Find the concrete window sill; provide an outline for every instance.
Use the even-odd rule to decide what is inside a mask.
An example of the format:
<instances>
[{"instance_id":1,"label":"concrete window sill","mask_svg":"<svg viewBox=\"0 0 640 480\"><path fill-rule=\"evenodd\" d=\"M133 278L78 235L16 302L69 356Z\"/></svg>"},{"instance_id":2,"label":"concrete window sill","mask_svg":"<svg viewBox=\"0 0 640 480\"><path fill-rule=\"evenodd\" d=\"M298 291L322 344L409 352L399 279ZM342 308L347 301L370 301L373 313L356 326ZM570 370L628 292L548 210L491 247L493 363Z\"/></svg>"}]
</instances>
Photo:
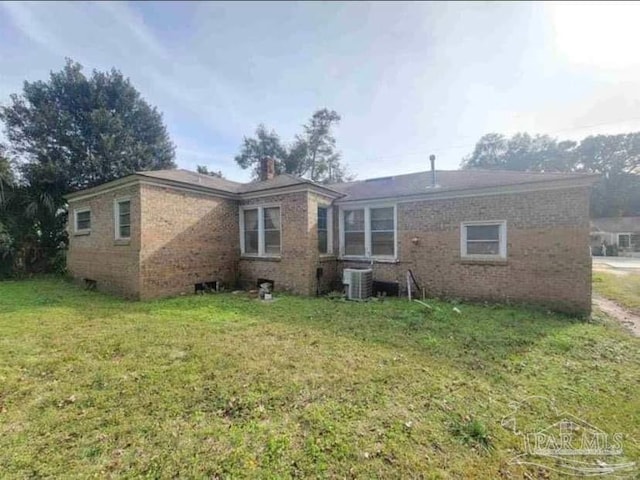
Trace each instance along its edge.
<instances>
[{"instance_id":1,"label":"concrete window sill","mask_svg":"<svg viewBox=\"0 0 640 480\"><path fill-rule=\"evenodd\" d=\"M482 258L463 258L460 260L460 264L465 265L474 265L497 266L508 266L508 259L498 258L493 259L489 258L484 259Z\"/></svg>"},{"instance_id":2,"label":"concrete window sill","mask_svg":"<svg viewBox=\"0 0 640 480\"><path fill-rule=\"evenodd\" d=\"M337 259L336 255L330 254L320 254L319 256L319 260L320 262L327 261L333 261L337 260Z\"/></svg>"},{"instance_id":3,"label":"concrete window sill","mask_svg":"<svg viewBox=\"0 0 640 480\"><path fill-rule=\"evenodd\" d=\"M114 240L114 246L126 246L130 245L131 242L130 239L116 239L118 240Z\"/></svg>"},{"instance_id":4,"label":"concrete window sill","mask_svg":"<svg viewBox=\"0 0 640 480\"><path fill-rule=\"evenodd\" d=\"M74 236L85 236L90 235L91 231L92 230L80 230L82 231L78 231L74 232Z\"/></svg>"},{"instance_id":5,"label":"concrete window sill","mask_svg":"<svg viewBox=\"0 0 640 480\"><path fill-rule=\"evenodd\" d=\"M370 263L379 264L393 264L400 263L399 259L393 258L374 258L352 257L340 257L338 260L345 262L360 263L365 263L372 264Z\"/></svg>"},{"instance_id":6,"label":"concrete window sill","mask_svg":"<svg viewBox=\"0 0 640 480\"><path fill-rule=\"evenodd\" d=\"M257 261L276 262L280 262L282 260L280 256L260 256L243 255L239 258L242 260Z\"/></svg>"}]
</instances>

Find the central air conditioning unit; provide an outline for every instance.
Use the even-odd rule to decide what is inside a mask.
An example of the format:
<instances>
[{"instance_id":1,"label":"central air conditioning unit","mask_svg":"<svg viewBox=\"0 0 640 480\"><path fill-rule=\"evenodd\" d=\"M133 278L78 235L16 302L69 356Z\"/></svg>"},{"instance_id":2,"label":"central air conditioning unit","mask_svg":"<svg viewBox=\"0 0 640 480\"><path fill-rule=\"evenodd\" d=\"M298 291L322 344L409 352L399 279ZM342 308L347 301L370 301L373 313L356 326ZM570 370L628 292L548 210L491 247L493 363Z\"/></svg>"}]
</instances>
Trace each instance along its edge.
<instances>
[{"instance_id":1,"label":"central air conditioning unit","mask_svg":"<svg viewBox=\"0 0 640 480\"><path fill-rule=\"evenodd\" d=\"M349 268L343 270L343 283L346 287L347 298L350 300L365 300L372 296L373 272L371 269L347 269Z\"/></svg>"}]
</instances>

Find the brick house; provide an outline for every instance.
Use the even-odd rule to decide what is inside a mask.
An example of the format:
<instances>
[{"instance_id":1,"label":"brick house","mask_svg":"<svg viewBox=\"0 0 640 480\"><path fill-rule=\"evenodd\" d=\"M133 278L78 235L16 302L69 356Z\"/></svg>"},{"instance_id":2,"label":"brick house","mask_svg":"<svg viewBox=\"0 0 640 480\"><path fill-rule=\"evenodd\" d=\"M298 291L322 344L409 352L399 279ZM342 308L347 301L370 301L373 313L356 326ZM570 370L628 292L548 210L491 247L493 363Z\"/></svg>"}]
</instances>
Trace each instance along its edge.
<instances>
[{"instance_id":1,"label":"brick house","mask_svg":"<svg viewBox=\"0 0 640 480\"><path fill-rule=\"evenodd\" d=\"M73 277L94 283L102 290L138 300L194 292L194 285L208 282L255 287L258 278L272 280L277 290L309 295L335 288L345 267L372 267L375 280L398 283L402 291L409 268L429 295L484 300L536 303L571 312L589 312L591 301L591 259L589 251L589 195L594 175L465 170L424 172L324 186L286 174L275 176L273 161L266 160L261 167L261 181L243 184L183 170L140 172L96 187L69 194L69 234L68 269Z\"/></svg>"}]
</instances>

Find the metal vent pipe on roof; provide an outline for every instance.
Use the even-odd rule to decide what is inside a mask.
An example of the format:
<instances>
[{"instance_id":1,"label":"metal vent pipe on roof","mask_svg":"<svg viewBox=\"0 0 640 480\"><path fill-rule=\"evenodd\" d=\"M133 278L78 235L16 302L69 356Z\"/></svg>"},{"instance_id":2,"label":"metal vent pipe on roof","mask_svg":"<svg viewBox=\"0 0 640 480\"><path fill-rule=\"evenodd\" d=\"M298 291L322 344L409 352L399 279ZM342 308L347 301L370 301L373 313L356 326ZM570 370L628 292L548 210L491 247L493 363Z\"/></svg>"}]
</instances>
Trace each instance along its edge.
<instances>
[{"instance_id":1,"label":"metal vent pipe on roof","mask_svg":"<svg viewBox=\"0 0 640 480\"><path fill-rule=\"evenodd\" d=\"M430 187L434 189L437 185L436 176L435 163L435 159L436 159L435 155L431 154L429 158L431 166L431 183Z\"/></svg>"}]
</instances>

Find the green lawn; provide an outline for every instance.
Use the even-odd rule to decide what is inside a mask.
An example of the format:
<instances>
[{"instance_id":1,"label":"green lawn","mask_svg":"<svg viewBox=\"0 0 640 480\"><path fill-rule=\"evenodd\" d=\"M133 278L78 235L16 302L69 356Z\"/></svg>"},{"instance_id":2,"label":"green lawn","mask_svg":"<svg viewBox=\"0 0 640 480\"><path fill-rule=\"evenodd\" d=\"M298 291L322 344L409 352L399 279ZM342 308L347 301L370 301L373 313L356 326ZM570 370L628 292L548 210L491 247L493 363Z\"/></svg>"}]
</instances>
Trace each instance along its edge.
<instances>
[{"instance_id":1,"label":"green lawn","mask_svg":"<svg viewBox=\"0 0 640 480\"><path fill-rule=\"evenodd\" d=\"M594 291L602 296L610 299L629 310L640 315L640 274L635 273L631 273L624 275L619 275L603 272L594 272L593 277L593 283Z\"/></svg>"},{"instance_id":2,"label":"green lawn","mask_svg":"<svg viewBox=\"0 0 640 480\"><path fill-rule=\"evenodd\" d=\"M43 477L216 478L220 477L459 478L542 478L539 470L510 466L508 460L522 451L522 440L500 424L511 411L510 404L536 394L552 398L560 408L610 433L623 432L626 459L640 462L640 341L604 319L591 323L525 308L460 305L431 301L434 310L404 300L360 303L282 296L268 305L244 295L223 294L134 303L87 291L51 278L0 284L0 477L35 478ZM519 425L543 427L558 419L543 401L524 408Z\"/></svg>"}]
</instances>

